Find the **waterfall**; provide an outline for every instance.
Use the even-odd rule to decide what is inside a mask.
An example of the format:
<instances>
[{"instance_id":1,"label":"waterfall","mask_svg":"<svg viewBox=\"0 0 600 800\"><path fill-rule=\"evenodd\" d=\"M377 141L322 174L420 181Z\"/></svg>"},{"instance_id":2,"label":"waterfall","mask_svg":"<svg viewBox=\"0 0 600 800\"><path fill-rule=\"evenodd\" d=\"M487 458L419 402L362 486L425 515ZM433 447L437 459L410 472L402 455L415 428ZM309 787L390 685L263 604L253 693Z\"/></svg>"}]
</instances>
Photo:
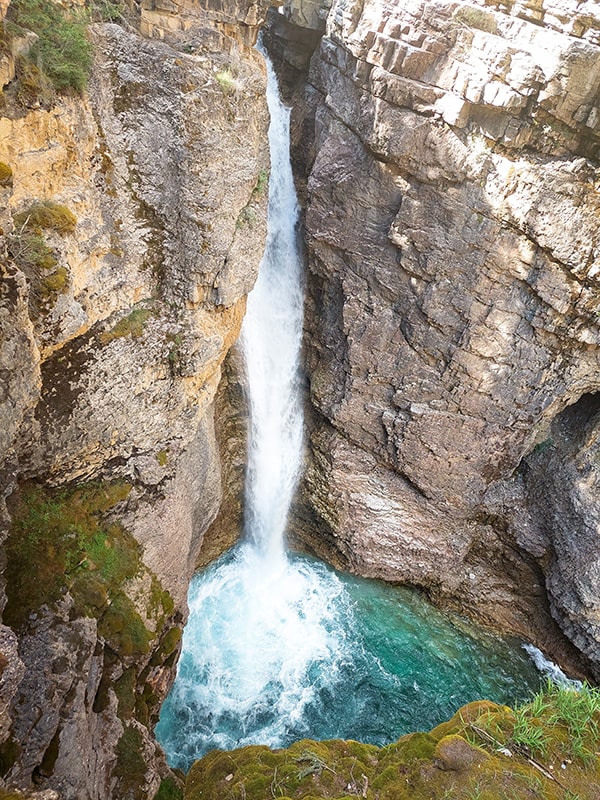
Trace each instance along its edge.
<instances>
[{"instance_id":1,"label":"waterfall","mask_svg":"<svg viewBox=\"0 0 600 800\"><path fill-rule=\"evenodd\" d=\"M272 168L269 186L268 233L265 251L256 284L248 299L247 311L242 330L242 344L247 368L250 408L250 426L245 513L245 534L265 556L277 560L282 559L285 524L300 467L303 422L300 397L299 358L301 344L303 315L302 268L296 232L299 213L289 153L290 110L281 101L273 68L267 58L267 98L271 119L269 135Z\"/></svg>"},{"instance_id":2,"label":"waterfall","mask_svg":"<svg viewBox=\"0 0 600 800\"><path fill-rule=\"evenodd\" d=\"M485 697L504 703L523 698L539 685L539 676L518 642L506 642L485 634L432 608L422 597L408 590L338 574L328 566L305 556L285 554L284 541L286 519L298 478L302 451L302 421L299 367L303 302L301 264L296 235L298 211L289 157L289 111L280 101L272 66L267 63L271 158L268 237L257 283L250 295L242 335L249 385L250 424L244 536L242 542L192 580L188 597L190 616L185 629L176 681L162 709L156 732L172 766L184 769L212 748L231 749L255 743L281 748L301 738L351 738L376 744L387 744L406 732L441 723L465 702Z\"/></svg>"},{"instance_id":3,"label":"waterfall","mask_svg":"<svg viewBox=\"0 0 600 800\"><path fill-rule=\"evenodd\" d=\"M303 426L299 364L303 321L302 265L297 239L298 207L289 154L290 111L280 100L275 72L267 58L267 99L271 117L269 136L271 158L267 241L257 281L249 297L241 337L248 377L250 421L245 499L245 528L243 541L213 568L193 579L189 595L190 619L186 628L176 683L163 708L156 733L174 763L183 766L210 747L229 748L258 741L276 746L293 730L309 733L305 711L315 701L319 686L319 673L329 674L345 635L337 621L343 588L337 576L324 567L315 569L293 563L284 551L285 524L299 474Z\"/></svg>"}]
</instances>

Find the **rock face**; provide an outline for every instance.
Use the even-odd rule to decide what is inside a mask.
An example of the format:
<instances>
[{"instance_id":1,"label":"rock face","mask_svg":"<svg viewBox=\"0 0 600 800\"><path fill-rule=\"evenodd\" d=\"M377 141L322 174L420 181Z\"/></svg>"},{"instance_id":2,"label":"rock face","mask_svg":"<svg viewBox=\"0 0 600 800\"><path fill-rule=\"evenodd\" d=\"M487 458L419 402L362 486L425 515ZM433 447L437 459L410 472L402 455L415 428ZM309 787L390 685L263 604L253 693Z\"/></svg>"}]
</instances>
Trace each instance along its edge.
<instances>
[{"instance_id":1,"label":"rock face","mask_svg":"<svg viewBox=\"0 0 600 800\"><path fill-rule=\"evenodd\" d=\"M86 96L33 101L24 107L11 101L15 58L6 56L6 100L0 120L0 220L3 230L0 299L0 482L2 541L7 536L7 620L13 629L0 627L0 767L10 786L58 790L63 799L153 798L162 780L176 783L150 733L173 672L188 585L206 530L218 511L222 489L213 415L222 362L237 336L263 248L266 210L265 179L268 170L267 115L262 58L251 48L267 7L259 3L205 3L174 10L150 3L127 25L92 24L94 64ZM48 588L47 603L33 583L28 616L14 612L25 548L40 534L39 553L40 586ZM115 481L127 489L114 499ZM141 640L122 639L130 628ZM53 535L52 551L42 551Z\"/></svg>"},{"instance_id":2,"label":"rock face","mask_svg":"<svg viewBox=\"0 0 600 800\"><path fill-rule=\"evenodd\" d=\"M317 551L362 574L422 585L437 599L462 608L493 625L521 633L569 665L577 662L549 613L600 674L598 608L597 392L600 388L599 269L599 145L600 12L589 3L367 2L333 2L320 45L312 60L296 130L312 137L299 145L298 165L308 164L306 226L309 265L306 352L312 410L309 465L297 519L297 535ZM295 2L286 22L272 24L277 49L299 73L298 49L294 45Z\"/></svg>"}]
</instances>

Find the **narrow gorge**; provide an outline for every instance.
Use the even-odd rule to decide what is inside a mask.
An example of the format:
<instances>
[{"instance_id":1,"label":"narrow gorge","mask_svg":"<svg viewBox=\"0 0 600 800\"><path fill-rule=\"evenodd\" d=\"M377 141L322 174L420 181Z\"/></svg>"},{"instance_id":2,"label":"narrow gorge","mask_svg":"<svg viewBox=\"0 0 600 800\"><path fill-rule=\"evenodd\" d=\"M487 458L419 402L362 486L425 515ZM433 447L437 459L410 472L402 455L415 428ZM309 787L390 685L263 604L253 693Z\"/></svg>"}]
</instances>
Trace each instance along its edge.
<instances>
[{"instance_id":1,"label":"narrow gorge","mask_svg":"<svg viewBox=\"0 0 600 800\"><path fill-rule=\"evenodd\" d=\"M307 389L302 472L288 522L290 545L354 575L415 587L439 606L484 624L489 631L525 638L574 676L597 682L600 676L598 500L600 410L598 244L600 225L600 10L592 0L361 0L289 0L280 8L246 0L146 1L119 4L14 0L2 5L0 176L2 247L0 299L2 589L0 639L0 786L8 797L78 800L252 797L252 774L242 780L218 754L193 767L188 780L169 766L153 732L178 663L191 576L237 541L243 526L248 417L243 357L236 343L265 246L269 170L265 65L254 45L261 29L291 112L292 160L301 209L298 227L306 263L302 373ZM313 776L312 797L405 798L396 784L385 789L386 762L375 750L327 751L314 745L291 756ZM423 751L445 775L485 763L479 750L453 752L469 714L429 738ZM362 765L330 795L316 781L338 772L348 757ZM287 796L275 768L261 784L257 797ZM599 788L588 776L581 785L586 800ZM52 47L79 60L56 65Z\"/></svg>"}]
</instances>

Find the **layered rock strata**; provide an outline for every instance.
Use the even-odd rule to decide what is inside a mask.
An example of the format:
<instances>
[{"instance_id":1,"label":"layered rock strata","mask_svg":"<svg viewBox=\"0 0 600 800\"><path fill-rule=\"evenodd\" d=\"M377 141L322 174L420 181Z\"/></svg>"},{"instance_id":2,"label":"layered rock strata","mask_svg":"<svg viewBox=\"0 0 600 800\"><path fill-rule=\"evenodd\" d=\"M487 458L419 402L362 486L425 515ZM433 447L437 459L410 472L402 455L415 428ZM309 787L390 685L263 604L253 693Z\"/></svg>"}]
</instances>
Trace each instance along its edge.
<instances>
[{"instance_id":1,"label":"layered rock strata","mask_svg":"<svg viewBox=\"0 0 600 800\"><path fill-rule=\"evenodd\" d=\"M599 673L597 501L596 394L600 388L599 269L599 144L600 13L589 3L368 2L333 2L320 45L312 60L297 130L313 138L299 148L299 164L308 162L306 228L309 264L306 361L313 412L309 463L297 525L298 536L319 552L362 574L421 585L438 599L469 611L487 623L520 633L572 666L577 660L551 615ZM277 45L298 69L297 50L288 46L299 18L293 1ZM562 412L576 404L580 429L560 422ZM552 462L538 447L557 436ZM319 31L318 14L309 25Z\"/></svg>"},{"instance_id":2,"label":"layered rock strata","mask_svg":"<svg viewBox=\"0 0 600 800\"><path fill-rule=\"evenodd\" d=\"M182 8L153 6L123 25L97 24L90 27L95 60L87 94L18 106L10 99L16 53L4 53L7 98L0 122L1 222L4 234L0 309L2 522L8 557L6 627L0 630L0 711L0 764L9 786L58 790L62 799L153 797L162 780L175 783L150 732L173 671L188 585L206 529L218 511L222 490L213 416L222 363L238 332L263 249L266 210L265 181L268 172L267 115L263 59L252 48L266 6L232 2ZM41 581L30 586L23 563L38 556ZM30 598L19 605L19 586L27 584Z\"/></svg>"}]
</instances>

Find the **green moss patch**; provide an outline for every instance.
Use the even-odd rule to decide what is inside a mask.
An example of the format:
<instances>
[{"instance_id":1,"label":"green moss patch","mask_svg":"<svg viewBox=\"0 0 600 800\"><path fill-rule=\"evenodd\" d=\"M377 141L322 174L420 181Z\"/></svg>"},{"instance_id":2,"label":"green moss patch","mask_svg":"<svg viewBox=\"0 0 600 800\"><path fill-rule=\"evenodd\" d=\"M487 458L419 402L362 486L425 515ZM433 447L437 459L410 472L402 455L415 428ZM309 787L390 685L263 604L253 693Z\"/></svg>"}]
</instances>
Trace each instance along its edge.
<instances>
[{"instance_id":1,"label":"green moss patch","mask_svg":"<svg viewBox=\"0 0 600 800\"><path fill-rule=\"evenodd\" d=\"M146 655L156 634L147 628L131 599L123 589L126 582L143 573L150 575L151 587L147 613L157 621L158 631L173 608L172 600L142 563L140 545L120 524L106 521L105 514L128 497L131 487L125 483L89 484L68 490L54 491L32 484L22 487L13 503L11 528L6 543L7 563L6 572L8 600L3 620L17 630L25 625L30 614L45 604L55 603L68 591L74 599L74 613L79 616L90 616L98 619L98 631L117 654L125 657Z\"/></svg>"},{"instance_id":2,"label":"green moss patch","mask_svg":"<svg viewBox=\"0 0 600 800\"><path fill-rule=\"evenodd\" d=\"M497 34L497 24L496 19L493 13L479 7L465 5L456 9L453 16L456 21L468 27L484 31L493 34Z\"/></svg>"},{"instance_id":3,"label":"green moss patch","mask_svg":"<svg viewBox=\"0 0 600 800\"><path fill-rule=\"evenodd\" d=\"M153 800L183 800L183 789L174 778L168 777L162 780L158 790Z\"/></svg>"},{"instance_id":4,"label":"green moss patch","mask_svg":"<svg viewBox=\"0 0 600 800\"><path fill-rule=\"evenodd\" d=\"M7 186L12 186L13 179L13 175L12 168L8 165L0 161L0 186L6 187Z\"/></svg>"},{"instance_id":5,"label":"green moss patch","mask_svg":"<svg viewBox=\"0 0 600 800\"><path fill-rule=\"evenodd\" d=\"M30 231L20 231L10 234L7 238L8 252L13 261L30 276L35 276L37 280L43 279L44 272L53 269L57 264L57 260L53 252L46 244L41 234Z\"/></svg>"},{"instance_id":6,"label":"green moss patch","mask_svg":"<svg viewBox=\"0 0 600 800\"><path fill-rule=\"evenodd\" d=\"M153 654L150 664L155 666L165 662L176 650L181 642L182 632L180 628L176 627L171 627L165 634L161 640L159 645Z\"/></svg>"},{"instance_id":7,"label":"green moss patch","mask_svg":"<svg viewBox=\"0 0 600 800\"><path fill-rule=\"evenodd\" d=\"M30 312L33 319L51 308L59 296L68 290L69 282L69 273L65 266L59 266L56 252L48 246L44 238L44 230L50 230L62 234L73 233L77 220L68 208L52 201L34 203L13 216L14 230L7 238L7 246L8 254L14 262L27 276L30 282Z\"/></svg>"},{"instance_id":8,"label":"green moss patch","mask_svg":"<svg viewBox=\"0 0 600 800\"><path fill-rule=\"evenodd\" d=\"M126 726L123 733L118 742L116 750L117 760L112 774L117 780L117 796L122 800L135 800L144 797L143 786L145 780L146 766L143 754L143 740L139 731L135 727Z\"/></svg>"},{"instance_id":9,"label":"green moss patch","mask_svg":"<svg viewBox=\"0 0 600 800\"><path fill-rule=\"evenodd\" d=\"M54 231L62 234L73 233L77 222L75 215L65 206L50 200L35 202L22 211L14 215L13 219L16 229L24 228L36 230L44 229Z\"/></svg>"},{"instance_id":10,"label":"green moss patch","mask_svg":"<svg viewBox=\"0 0 600 800\"><path fill-rule=\"evenodd\" d=\"M229 752L213 751L192 766L186 782L184 800L262 800L268 798L348 800L355 797L378 800L521 800L526 798L550 800L596 800L600 795L600 689L585 687L580 693L550 685L531 702L514 710L485 701L466 705L450 720L427 733L409 734L393 744L380 748L355 742L333 741L317 742L305 740L280 751L256 746ZM544 731L545 747L537 749L528 742L528 729Z\"/></svg>"},{"instance_id":11,"label":"green moss patch","mask_svg":"<svg viewBox=\"0 0 600 800\"><path fill-rule=\"evenodd\" d=\"M49 109L54 105L56 98L56 92L50 79L30 58L21 55L15 58L15 81L4 90L3 98L10 105L12 100L18 109L42 108Z\"/></svg>"},{"instance_id":12,"label":"green moss patch","mask_svg":"<svg viewBox=\"0 0 600 800\"><path fill-rule=\"evenodd\" d=\"M154 313L151 309L145 308L135 308L127 316L122 319L111 329L100 334L100 340L102 344L106 344L115 339L129 336L133 338L139 338L143 333L146 322Z\"/></svg>"},{"instance_id":13,"label":"green moss patch","mask_svg":"<svg viewBox=\"0 0 600 800\"><path fill-rule=\"evenodd\" d=\"M269 171L266 169L261 169L258 176L255 186L253 190L253 196L260 195L264 193L268 186L269 178Z\"/></svg>"},{"instance_id":14,"label":"green moss patch","mask_svg":"<svg viewBox=\"0 0 600 800\"><path fill-rule=\"evenodd\" d=\"M169 458L167 450L164 449L159 451L156 455L156 459L158 463L161 467L165 467L168 463Z\"/></svg>"}]
</instances>

